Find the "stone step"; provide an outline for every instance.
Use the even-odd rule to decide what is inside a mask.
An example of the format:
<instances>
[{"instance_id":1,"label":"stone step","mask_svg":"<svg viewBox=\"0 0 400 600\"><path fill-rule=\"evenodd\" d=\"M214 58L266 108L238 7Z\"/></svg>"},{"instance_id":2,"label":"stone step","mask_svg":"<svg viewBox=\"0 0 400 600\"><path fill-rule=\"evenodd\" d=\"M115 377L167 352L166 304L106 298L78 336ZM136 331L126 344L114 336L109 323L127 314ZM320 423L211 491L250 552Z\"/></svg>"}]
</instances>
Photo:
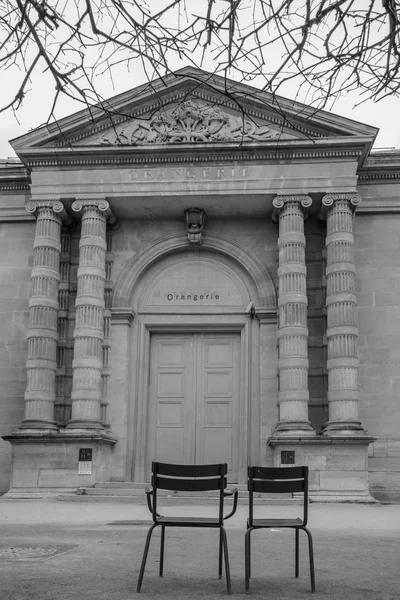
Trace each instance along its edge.
<instances>
[{"instance_id":1,"label":"stone step","mask_svg":"<svg viewBox=\"0 0 400 600\"><path fill-rule=\"evenodd\" d=\"M147 504L145 489L149 484L144 483L122 482L98 482L92 487L86 487L78 488L75 493L59 494L58 499L63 501L80 502L123 502L140 505ZM161 490L157 493L162 500L163 504L170 505L178 504L183 505L210 504L216 501L218 497L218 491L204 492L196 492L196 494L189 492L173 492L166 490ZM286 504L299 504L298 498L293 498L291 494L259 494L254 496L254 502L257 504L269 504L273 505ZM246 484L232 485L227 489L238 488L239 503L243 505L248 503L248 494ZM228 497L225 502L229 504L232 500Z\"/></svg>"},{"instance_id":2,"label":"stone step","mask_svg":"<svg viewBox=\"0 0 400 600\"><path fill-rule=\"evenodd\" d=\"M73 493L69 494L66 493L57 495L57 500L61 501L70 502L120 503L125 503L135 505L147 505L147 501L145 495L114 495ZM216 497L196 496L182 496L178 497L166 496L160 500L163 506L184 505L194 506L199 505L210 505L216 502ZM254 505L301 505L303 500L296 498L261 498L254 498ZM247 498L239 498L239 505L247 505ZM233 502L229 498L224 502L227 509Z\"/></svg>"},{"instance_id":3,"label":"stone step","mask_svg":"<svg viewBox=\"0 0 400 600\"><path fill-rule=\"evenodd\" d=\"M80 487L73 493L60 494L56 499L66 502L124 502L138 505L147 504L145 489L151 484L145 483L136 483L129 481L99 481L92 487ZM158 494L164 505L190 505L190 506L211 504L218 499L218 491L204 492L172 492L168 490L159 490ZM254 503L267 505L292 504L300 504L299 499L293 498L291 494L259 494L254 496ZM227 489L238 488L239 503L245 506L248 502L247 484L230 484ZM228 507L232 502L232 498L228 497L225 502Z\"/></svg>"},{"instance_id":4,"label":"stone step","mask_svg":"<svg viewBox=\"0 0 400 600\"><path fill-rule=\"evenodd\" d=\"M83 487L77 489L77 495L102 496L108 496L145 497L145 488L150 486L145 483L121 482L98 482L92 487ZM189 498L194 497L193 492L173 492L166 490L159 490L158 495L161 497L182 498ZM255 494L254 497L259 498L275 500L290 500L293 496L288 493L284 494ZM233 484L227 487L230 489L234 488L238 489L238 497L241 499L247 499L248 493L246 484ZM218 498L218 491L196 492L195 497Z\"/></svg>"}]
</instances>

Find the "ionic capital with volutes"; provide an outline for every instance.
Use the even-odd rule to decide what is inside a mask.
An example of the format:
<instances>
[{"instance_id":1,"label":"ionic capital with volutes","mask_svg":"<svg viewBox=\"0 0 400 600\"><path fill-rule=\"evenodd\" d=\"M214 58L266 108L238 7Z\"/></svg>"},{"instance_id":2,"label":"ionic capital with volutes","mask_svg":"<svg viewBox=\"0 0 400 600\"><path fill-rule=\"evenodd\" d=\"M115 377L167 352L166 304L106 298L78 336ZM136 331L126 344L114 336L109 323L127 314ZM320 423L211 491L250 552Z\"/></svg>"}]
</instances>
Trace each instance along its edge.
<instances>
[{"instance_id":1,"label":"ionic capital with volutes","mask_svg":"<svg viewBox=\"0 0 400 600\"><path fill-rule=\"evenodd\" d=\"M96 208L99 212L105 216L107 221L110 226L116 226L117 220L111 209L108 201L103 198L77 198L73 203L71 208L74 212L78 213L85 210L85 209Z\"/></svg>"},{"instance_id":2,"label":"ionic capital with volutes","mask_svg":"<svg viewBox=\"0 0 400 600\"><path fill-rule=\"evenodd\" d=\"M302 207L303 214L306 218L308 209L312 204L312 200L310 196L306 194L291 194L283 195L279 194L274 198L272 202L273 206L272 218L273 222L278 222L279 216L286 204L291 203L297 202Z\"/></svg>"},{"instance_id":3,"label":"ionic capital with volutes","mask_svg":"<svg viewBox=\"0 0 400 600\"><path fill-rule=\"evenodd\" d=\"M319 220L326 220L327 214L329 209L333 206L335 202L348 202L353 214L362 201L361 197L358 193L354 191L355 192L335 192L326 194L322 199L322 205L318 216Z\"/></svg>"},{"instance_id":4,"label":"ionic capital with volutes","mask_svg":"<svg viewBox=\"0 0 400 600\"><path fill-rule=\"evenodd\" d=\"M61 201L48 199L44 200L30 200L25 207L27 211L37 217L40 211L46 209L50 209L67 225L71 224L72 220L71 216L66 212L64 206Z\"/></svg>"}]
</instances>

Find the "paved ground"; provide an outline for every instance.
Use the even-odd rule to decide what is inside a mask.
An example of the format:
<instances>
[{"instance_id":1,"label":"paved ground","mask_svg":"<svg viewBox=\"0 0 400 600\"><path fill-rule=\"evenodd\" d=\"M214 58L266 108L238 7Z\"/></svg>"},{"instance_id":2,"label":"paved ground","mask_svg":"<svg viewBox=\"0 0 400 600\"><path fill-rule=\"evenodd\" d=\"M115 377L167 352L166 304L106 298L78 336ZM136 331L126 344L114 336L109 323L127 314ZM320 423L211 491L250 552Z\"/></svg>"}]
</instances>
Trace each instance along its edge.
<instances>
[{"instance_id":1,"label":"paved ground","mask_svg":"<svg viewBox=\"0 0 400 600\"><path fill-rule=\"evenodd\" d=\"M6 600L128 600L138 597L135 591L139 567L147 530L149 514L146 507L127 504L68 503L51 500L8 500L0 497L0 598ZM400 600L400 505L359 505L311 504L310 529L314 536L317 591L313 599L358 600ZM244 591L244 531L246 507L240 506L236 515L227 525L234 597L239 598L286 600L311 598L306 540L301 538L300 579L294 578L294 534L290 531L254 532L251 590L248 596ZM187 599L208 598L212 600L226 595L225 581L217 578L217 532L210 530L177 530L168 532L166 542L166 560L163 580L157 576L159 532L154 535L141 595L144 599ZM258 507L269 514L290 515L300 507ZM180 507L182 513L210 514L211 507ZM163 514L173 514L173 507L166 507Z\"/></svg>"}]
</instances>

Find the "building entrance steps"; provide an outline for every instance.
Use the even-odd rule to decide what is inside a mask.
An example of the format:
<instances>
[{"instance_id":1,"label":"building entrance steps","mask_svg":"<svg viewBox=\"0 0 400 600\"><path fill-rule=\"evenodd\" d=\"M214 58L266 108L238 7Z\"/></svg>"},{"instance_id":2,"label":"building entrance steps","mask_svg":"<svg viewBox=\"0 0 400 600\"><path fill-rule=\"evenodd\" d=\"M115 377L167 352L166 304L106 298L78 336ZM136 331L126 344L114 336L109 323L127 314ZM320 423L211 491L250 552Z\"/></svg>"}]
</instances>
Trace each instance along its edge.
<instances>
[{"instance_id":1,"label":"building entrance steps","mask_svg":"<svg viewBox=\"0 0 400 600\"><path fill-rule=\"evenodd\" d=\"M145 488L150 485L146 483L119 482L98 482L92 487L81 487L72 493L63 493L58 495L57 499L61 501L78 502L113 502L118 503L122 502L134 504L147 504L145 492ZM199 492L194 495L187 492L169 492L160 490L159 495L162 499L164 505L172 504L193 505L209 504L216 500L218 495L217 492ZM253 499L256 504L271 505L288 504L299 504L300 500L290 494L260 494ZM237 488L239 492L239 502L242 504L248 504L247 484L231 484L228 488ZM229 497L226 502L229 503Z\"/></svg>"}]
</instances>

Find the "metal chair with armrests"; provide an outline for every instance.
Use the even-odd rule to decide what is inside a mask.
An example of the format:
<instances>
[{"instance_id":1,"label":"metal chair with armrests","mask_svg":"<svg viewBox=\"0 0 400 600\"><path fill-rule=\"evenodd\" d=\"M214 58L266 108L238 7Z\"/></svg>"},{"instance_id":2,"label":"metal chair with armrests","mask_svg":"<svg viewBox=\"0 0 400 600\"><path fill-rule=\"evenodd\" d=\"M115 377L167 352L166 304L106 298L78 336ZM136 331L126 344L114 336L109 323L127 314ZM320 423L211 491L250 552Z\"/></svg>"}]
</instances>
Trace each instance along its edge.
<instances>
[{"instance_id":1,"label":"metal chair with armrests","mask_svg":"<svg viewBox=\"0 0 400 600\"><path fill-rule=\"evenodd\" d=\"M299 577L299 531L304 530L308 537L310 570L311 582L311 591L315 593L315 580L314 565L313 542L311 532L306 528L308 517L308 467L291 467L269 468L250 466L248 470L249 515L245 537L245 579L246 591L248 591L251 572L251 542L250 538L251 532L255 529L290 528L295 529L295 576ZM303 492L303 518L281 518L255 519L253 513L253 493L288 493Z\"/></svg>"},{"instance_id":2,"label":"metal chair with armrests","mask_svg":"<svg viewBox=\"0 0 400 600\"><path fill-rule=\"evenodd\" d=\"M231 593L231 583L228 550L226 532L224 526L224 521L233 516L236 511L238 493L237 489L227 490L227 464L197 465L183 465L152 462L152 487L146 491L148 506L153 518L154 523L150 528L147 535L136 592L140 592L146 564L152 533L156 527L161 526L161 537L159 575L163 577L165 536L165 527L217 528L220 532L219 539L219 566L218 570L219 578L222 578L222 561L223 555L225 560L226 581L228 593ZM157 512L158 504L157 490L183 491L187 492L218 491L218 516L213 518L189 516L185 517L164 517ZM231 512L224 516L224 498L228 496L233 496L233 506Z\"/></svg>"}]
</instances>

